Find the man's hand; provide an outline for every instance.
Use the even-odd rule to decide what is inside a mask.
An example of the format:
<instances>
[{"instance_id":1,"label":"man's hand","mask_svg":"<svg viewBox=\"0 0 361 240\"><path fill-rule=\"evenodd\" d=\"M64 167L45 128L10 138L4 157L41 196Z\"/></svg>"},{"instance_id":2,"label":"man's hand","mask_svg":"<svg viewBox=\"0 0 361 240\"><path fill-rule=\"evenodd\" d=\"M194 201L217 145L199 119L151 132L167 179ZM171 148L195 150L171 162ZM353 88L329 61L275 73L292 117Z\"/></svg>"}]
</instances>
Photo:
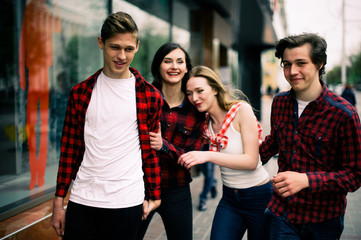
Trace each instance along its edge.
<instances>
[{"instance_id":1,"label":"man's hand","mask_svg":"<svg viewBox=\"0 0 361 240\"><path fill-rule=\"evenodd\" d=\"M57 234L57 235L62 237L64 235L65 223L65 210L63 207L63 203L64 199L60 197L55 197L53 203L53 212L52 216L51 223Z\"/></svg>"},{"instance_id":2,"label":"man's hand","mask_svg":"<svg viewBox=\"0 0 361 240\"><path fill-rule=\"evenodd\" d=\"M284 197L284 198L295 194L304 189L309 187L309 181L307 175L304 173L302 173L287 171L285 172L281 172L274 176L271 182L273 185L273 187L280 196Z\"/></svg>"},{"instance_id":3,"label":"man's hand","mask_svg":"<svg viewBox=\"0 0 361 240\"><path fill-rule=\"evenodd\" d=\"M160 206L161 202L161 200L149 200L148 202L146 199L143 203L143 213L142 220L145 220L148 216L150 212L156 209Z\"/></svg>"},{"instance_id":4,"label":"man's hand","mask_svg":"<svg viewBox=\"0 0 361 240\"><path fill-rule=\"evenodd\" d=\"M163 142L161 132L161 125L159 122L159 127L158 132L151 132L149 133L150 137L150 144L151 148L157 151L159 151L163 145Z\"/></svg>"}]
</instances>

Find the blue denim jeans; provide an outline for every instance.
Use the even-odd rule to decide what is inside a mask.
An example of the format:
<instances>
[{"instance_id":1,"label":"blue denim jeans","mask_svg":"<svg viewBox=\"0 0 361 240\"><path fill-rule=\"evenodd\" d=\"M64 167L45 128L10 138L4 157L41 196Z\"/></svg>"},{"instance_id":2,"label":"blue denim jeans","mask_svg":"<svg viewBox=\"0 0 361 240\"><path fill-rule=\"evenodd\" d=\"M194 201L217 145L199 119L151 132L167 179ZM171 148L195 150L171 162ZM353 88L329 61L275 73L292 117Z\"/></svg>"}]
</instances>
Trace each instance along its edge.
<instances>
[{"instance_id":1,"label":"blue denim jeans","mask_svg":"<svg viewBox=\"0 0 361 240\"><path fill-rule=\"evenodd\" d=\"M287 222L286 218L277 216L273 212L268 209L267 208L265 212L270 231L270 240L310 240L314 239L321 240L332 240L339 239L342 233L344 226L344 215L318 223L303 223L299 224Z\"/></svg>"},{"instance_id":2,"label":"blue denim jeans","mask_svg":"<svg viewBox=\"0 0 361 240\"><path fill-rule=\"evenodd\" d=\"M272 186L270 182L266 183L266 184L245 189L235 189L229 188L223 185L223 195L217 207L211 230L211 240L225 240L241 239L247 229L248 239L251 240L259 240L268 239L268 229L266 223L266 218L264 214L273 192Z\"/></svg>"}]
</instances>

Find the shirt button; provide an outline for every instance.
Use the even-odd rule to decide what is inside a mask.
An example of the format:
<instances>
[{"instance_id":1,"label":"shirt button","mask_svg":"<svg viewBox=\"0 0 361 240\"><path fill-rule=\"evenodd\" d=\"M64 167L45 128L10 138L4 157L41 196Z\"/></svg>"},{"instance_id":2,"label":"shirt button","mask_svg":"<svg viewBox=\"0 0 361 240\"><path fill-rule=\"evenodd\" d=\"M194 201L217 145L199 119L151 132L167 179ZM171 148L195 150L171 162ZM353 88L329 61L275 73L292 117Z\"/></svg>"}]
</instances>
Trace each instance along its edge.
<instances>
[{"instance_id":1,"label":"shirt button","mask_svg":"<svg viewBox=\"0 0 361 240\"><path fill-rule=\"evenodd\" d=\"M169 111L169 114L172 114L172 111Z\"/></svg>"},{"instance_id":2,"label":"shirt button","mask_svg":"<svg viewBox=\"0 0 361 240\"><path fill-rule=\"evenodd\" d=\"M167 127L169 128L170 126L168 123Z\"/></svg>"},{"instance_id":3,"label":"shirt button","mask_svg":"<svg viewBox=\"0 0 361 240\"><path fill-rule=\"evenodd\" d=\"M296 153L296 150L293 150L292 152L293 154Z\"/></svg>"},{"instance_id":4,"label":"shirt button","mask_svg":"<svg viewBox=\"0 0 361 240\"><path fill-rule=\"evenodd\" d=\"M165 137L166 141L168 138L169 137Z\"/></svg>"}]
</instances>

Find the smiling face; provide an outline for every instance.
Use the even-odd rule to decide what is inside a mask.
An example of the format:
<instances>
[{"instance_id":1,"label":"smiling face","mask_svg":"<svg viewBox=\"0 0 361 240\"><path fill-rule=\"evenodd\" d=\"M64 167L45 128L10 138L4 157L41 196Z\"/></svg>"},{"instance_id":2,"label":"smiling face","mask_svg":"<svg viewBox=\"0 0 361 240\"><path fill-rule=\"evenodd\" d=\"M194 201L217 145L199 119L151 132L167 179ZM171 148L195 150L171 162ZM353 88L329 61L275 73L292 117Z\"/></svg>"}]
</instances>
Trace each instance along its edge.
<instances>
[{"instance_id":1,"label":"smiling face","mask_svg":"<svg viewBox=\"0 0 361 240\"><path fill-rule=\"evenodd\" d=\"M159 68L161 78L163 79L163 84L181 84L181 82L184 76L188 71L186 65L185 54L181 49L177 48L165 56L162 61Z\"/></svg>"},{"instance_id":2,"label":"smiling face","mask_svg":"<svg viewBox=\"0 0 361 240\"><path fill-rule=\"evenodd\" d=\"M286 48L283 54L283 59L282 64L284 71L284 76L291 86L295 91L298 98L302 100L311 100L319 95L321 85L319 79L319 71L320 67L317 67L312 61L310 57L310 51L311 45L307 43L299 47L291 48Z\"/></svg>"},{"instance_id":3,"label":"smiling face","mask_svg":"<svg viewBox=\"0 0 361 240\"><path fill-rule=\"evenodd\" d=\"M99 47L103 50L104 62L104 66L103 71L106 76L112 78L124 79L130 77L129 67L133 59L135 54L138 50L139 42L137 42L137 38L131 33L119 33L114 36L107 39L104 43L100 37L98 39L98 43Z\"/></svg>"},{"instance_id":4,"label":"smiling face","mask_svg":"<svg viewBox=\"0 0 361 240\"><path fill-rule=\"evenodd\" d=\"M192 77L188 80L187 85L187 89L186 93L189 100L198 110L200 112L209 112L212 108L218 104L217 101L216 94L217 96L217 91L212 88L208 83L207 79L203 77Z\"/></svg>"}]
</instances>

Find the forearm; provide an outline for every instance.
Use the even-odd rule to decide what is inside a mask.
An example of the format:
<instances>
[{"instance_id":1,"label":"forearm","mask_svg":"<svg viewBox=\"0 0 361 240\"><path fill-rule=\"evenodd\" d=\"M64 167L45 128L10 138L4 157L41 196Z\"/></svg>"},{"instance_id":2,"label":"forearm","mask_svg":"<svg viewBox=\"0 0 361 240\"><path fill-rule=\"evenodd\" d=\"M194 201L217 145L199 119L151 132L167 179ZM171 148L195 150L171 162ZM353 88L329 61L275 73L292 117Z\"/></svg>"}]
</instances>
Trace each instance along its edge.
<instances>
[{"instance_id":1,"label":"forearm","mask_svg":"<svg viewBox=\"0 0 361 240\"><path fill-rule=\"evenodd\" d=\"M237 170L255 170L258 164L258 154L231 154L216 152L212 152L208 151L210 152L205 152L209 155L208 157L208 161L217 165Z\"/></svg>"}]
</instances>

